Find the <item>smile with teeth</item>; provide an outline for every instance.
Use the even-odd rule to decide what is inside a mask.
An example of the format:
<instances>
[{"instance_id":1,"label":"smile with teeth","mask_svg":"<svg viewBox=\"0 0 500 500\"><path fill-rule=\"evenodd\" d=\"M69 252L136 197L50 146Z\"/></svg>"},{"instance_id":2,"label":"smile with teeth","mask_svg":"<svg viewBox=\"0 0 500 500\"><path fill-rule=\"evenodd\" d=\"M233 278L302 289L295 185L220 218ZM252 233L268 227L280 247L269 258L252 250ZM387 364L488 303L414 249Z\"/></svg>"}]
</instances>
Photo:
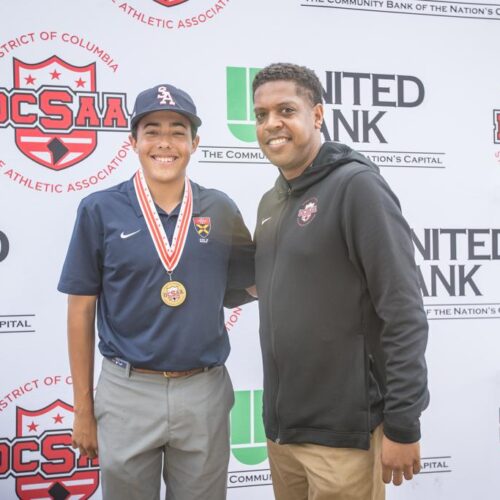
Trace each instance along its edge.
<instances>
[{"instance_id":1,"label":"smile with teeth","mask_svg":"<svg viewBox=\"0 0 500 500\"><path fill-rule=\"evenodd\" d=\"M279 137L271 139L268 141L268 145L278 145L286 143L289 139L285 137Z\"/></svg>"},{"instance_id":2,"label":"smile with teeth","mask_svg":"<svg viewBox=\"0 0 500 500\"><path fill-rule=\"evenodd\" d=\"M157 156L153 155L152 158L156 161L158 161L164 163L170 163L174 161L175 161L176 157L174 156Z\"/></svg>"}]
</instances>

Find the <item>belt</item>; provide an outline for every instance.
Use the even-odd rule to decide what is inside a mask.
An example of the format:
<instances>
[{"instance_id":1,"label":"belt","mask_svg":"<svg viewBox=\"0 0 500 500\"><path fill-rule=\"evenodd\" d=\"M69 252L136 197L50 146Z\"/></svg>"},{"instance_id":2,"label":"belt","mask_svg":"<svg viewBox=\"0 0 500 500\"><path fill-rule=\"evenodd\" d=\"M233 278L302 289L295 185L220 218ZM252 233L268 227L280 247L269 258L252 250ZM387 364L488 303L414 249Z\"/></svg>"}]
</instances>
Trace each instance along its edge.
<instances>
[{"instance_id":1,"label":"belt","mask_svg":"<svg viewBox=\"0 0 500 500\"><path fill-rule=\"evenodd\" d=\"M138 373L144 373L149 374L162 375L167 378L178 378L185 377L200 373L208 370L208 368L198 368L182 371L161 371L142 368L136 368L132 367L131 370Z\"/></svg>"},{"instance_id":2,"label":"belt","mask_svg":"<svg viewBox=\"0 0 500 500\"><path fill-rule=\"evenodd\" d=\"M181 371L167 371L155 370L143 368L137 368L133 367L126 361L122 359L117 357L108 358L111 362L120 367L132 371L139 373L151 374L158 375L162 375L166 378L178 378L185 377L204 372L208 371L211 367L197 368Z\"/></svg>"}]
</instances>

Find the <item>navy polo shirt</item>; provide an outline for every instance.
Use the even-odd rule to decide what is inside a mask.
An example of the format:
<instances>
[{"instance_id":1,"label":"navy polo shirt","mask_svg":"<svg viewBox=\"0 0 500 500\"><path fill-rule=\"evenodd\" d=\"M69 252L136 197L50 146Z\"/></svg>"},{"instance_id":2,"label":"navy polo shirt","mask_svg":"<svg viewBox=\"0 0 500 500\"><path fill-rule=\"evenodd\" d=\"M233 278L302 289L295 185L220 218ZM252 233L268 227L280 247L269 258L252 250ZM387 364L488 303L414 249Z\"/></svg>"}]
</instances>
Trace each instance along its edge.
<instances>
[{"instance_id":1,"label":"navy polo shirt","mask_svg":"<svg viewBox=\"0 0 500 500\"><path fill-rule=\"evenodd\" d=\"M76 295L98 295L97 324L100 351L104 357L119 357L130 362L132 366L152 369L177 371L224 364L230 349L228 336L224 324L223 300L227 293L246 288L254 283L254 247L248 230L235 203L225 194L217 190L204 188L192 182L193 200L193 215L182 257L172 276L172 280L179 281L187 288L186 302L177 307L169 307L162 302L160 292L169 277L159 258L139 206L132 179L109 189L91 194L81 201L68 251L58 286L60 292ZM156 207L170 242L177 222L179 207L169 214ZM210 229L208 235L202 231L200 235L195 224L195 217L210 217Z\"/></svg>"}]
</instances>

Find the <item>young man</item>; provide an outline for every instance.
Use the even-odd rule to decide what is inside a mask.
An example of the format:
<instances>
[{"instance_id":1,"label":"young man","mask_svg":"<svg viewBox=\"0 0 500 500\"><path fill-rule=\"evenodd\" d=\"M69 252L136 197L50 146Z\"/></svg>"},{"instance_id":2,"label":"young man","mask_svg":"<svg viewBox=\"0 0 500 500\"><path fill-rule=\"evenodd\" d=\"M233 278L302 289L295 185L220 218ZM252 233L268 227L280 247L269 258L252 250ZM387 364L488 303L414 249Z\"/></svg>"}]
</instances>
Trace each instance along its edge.
<instances>
[{"instance_id":1,"label":"young man","mask_svg":"<svg viewBox=\"0 0 500 500\"><path fill-rule=\"evenodd\" d=\"M81 203L58 289L68 295L68 344L74 391L74 412L73 446L89 457L99 455L104 499L159 499L161 472L167 484L167 498L178 500L219 500L225 498L229 453L228 418L234 399L231 382L224 365L229 352L228 336L224 326L223 303L232 307L246 294L243 290L253 284L253 243L234 202L221 192L201 187L186 178L186 167L199 142L197 130L201 123L189 94L165 83L144 91L137 96L132 117L130 140L141 165L133 178L114 187L87 196ZM94 347L96 307L100 351L104 358L96 395L93 399Z\"/></svg>"},{"instance_id":2,"label":"young man","mask_svg":"<svg viewBox=\"0 0 500 500\"><path fill-rule=\"evenodd\" d=\"M272 64L257 74L253 83L257 136L262 151L281 173L274 187L262 197L258 211L256 234L256 277L261 322L260 331L264 373L264 417L275 496L279 500L379 500L384 498L384 482L398 485L420 471L419 440L420 436L419 416L429 401L424 353L427 339L427 323L418 283L409 228L402 216L399 203L373 163L343 144L321 143L321 128L323 120L322 87L313 71L290 64Z\"/></svg>"}]
</instances>

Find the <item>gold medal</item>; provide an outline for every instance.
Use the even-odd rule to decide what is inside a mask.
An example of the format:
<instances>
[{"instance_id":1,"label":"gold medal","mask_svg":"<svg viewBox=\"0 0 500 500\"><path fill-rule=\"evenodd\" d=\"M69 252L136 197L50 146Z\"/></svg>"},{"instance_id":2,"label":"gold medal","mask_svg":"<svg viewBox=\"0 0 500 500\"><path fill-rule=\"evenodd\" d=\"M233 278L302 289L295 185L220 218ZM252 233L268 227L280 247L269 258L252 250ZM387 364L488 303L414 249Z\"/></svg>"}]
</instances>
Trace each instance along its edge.
<instances>
[{"instance_id":1,"label":"gold medal","mask_svg":"<svg viewBox=\"0 0 500 500\"><path fill-rule=\"evenodd\" d=\"M186 243L193 210L193 198L191 185L187 177L185 177L185 185L183 197L176 226L172 238L172 244L170 244L158 214L152 197L144 177L141 167L134 177L134 183L137 199L159 258L170 278L180 261ZM176 307L182 305L187 297L186 289L183 284L177 281L169 281L161 288L161 299L167 306Z\"/></svg>"},{"instance_id":2,"label":"gold medal","mask_svg":"<svg viewBox=\"0 0 500 500\"><path fill-rule=\"evenodd\" d=\"M165 304L172 307L176 307L181 305L185 301L187 294L185 287L180 282L176 281L169 281L162 287L161 294L161 298Z\"/></svg>"}]
</instances>

